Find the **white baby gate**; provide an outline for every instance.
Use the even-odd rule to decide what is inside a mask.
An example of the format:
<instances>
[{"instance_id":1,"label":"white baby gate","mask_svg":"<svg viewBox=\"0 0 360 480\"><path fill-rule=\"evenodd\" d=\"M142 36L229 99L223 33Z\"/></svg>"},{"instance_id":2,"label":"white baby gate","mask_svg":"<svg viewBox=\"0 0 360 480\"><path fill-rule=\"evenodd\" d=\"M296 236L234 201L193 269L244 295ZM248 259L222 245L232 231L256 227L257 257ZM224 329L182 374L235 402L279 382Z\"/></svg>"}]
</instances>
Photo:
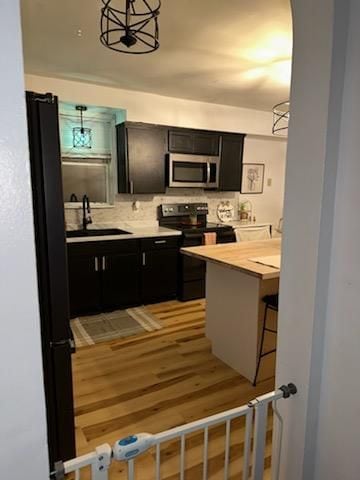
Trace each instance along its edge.
<instances>
[{"instance_id":1,"label":"white baby gate","mask_svg":"<svg viewBox=\"0 0 360 480\"><path fill-rule=\"evenodd\" d=\"M165 442L176 439L180 439L179 464L179 480L185 480L186 472L185 464L186 452L186 434L203 431L202 480L208 480L208 462L209 428L218 425L225 424L224 462L223 475L224 480L229 479L230 445L231 423L235 418L245 417L245 432L242 471L242 480L263 480L268 412L268 406L272 402L275 415L279 415L276 408L276 401L282 398L288 398L297 392L295 385L290 383L281 387L277 390L259 397L245 405L178 427L153 435L145 433L130 436L117 441L112 449L108 444L101 445L93 452L62 463L58 462L52 475L53 479L60 480L67 474L75 472L75 480L81 480L81 469L91 466L91 480L108 480L108 471L112 461L127 462L127 480L135 480L135 458L151 448L155 447L154 478L149 471L149 479L161 480L161 445ZM278 441L278 445L273 445L272 470L272 479L277 480L280 460L281 446Z\"/></svg>"}]
</instances>

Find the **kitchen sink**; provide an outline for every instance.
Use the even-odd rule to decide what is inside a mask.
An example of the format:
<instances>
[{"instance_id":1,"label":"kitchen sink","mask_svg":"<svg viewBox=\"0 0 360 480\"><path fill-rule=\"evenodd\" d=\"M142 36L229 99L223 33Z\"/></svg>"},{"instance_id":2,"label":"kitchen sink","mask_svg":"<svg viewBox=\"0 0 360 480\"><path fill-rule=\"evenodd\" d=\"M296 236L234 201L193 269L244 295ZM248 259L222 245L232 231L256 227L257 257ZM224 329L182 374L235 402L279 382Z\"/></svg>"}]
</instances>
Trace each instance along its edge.
<instances>
[{"instance_id":1,"label":"kitchen sink","mask_svg":"<svg viewBox=\"0 0 360 480\"><path fill-rule=\"evenodd\" d=\"M66 231L66 235L68 238L79 237L103 236L114 235L120 235L131 234L131 233L120 229L114 228L111 228L107 229L88 229L72 230Z\"/></svg>"}]
</instances>

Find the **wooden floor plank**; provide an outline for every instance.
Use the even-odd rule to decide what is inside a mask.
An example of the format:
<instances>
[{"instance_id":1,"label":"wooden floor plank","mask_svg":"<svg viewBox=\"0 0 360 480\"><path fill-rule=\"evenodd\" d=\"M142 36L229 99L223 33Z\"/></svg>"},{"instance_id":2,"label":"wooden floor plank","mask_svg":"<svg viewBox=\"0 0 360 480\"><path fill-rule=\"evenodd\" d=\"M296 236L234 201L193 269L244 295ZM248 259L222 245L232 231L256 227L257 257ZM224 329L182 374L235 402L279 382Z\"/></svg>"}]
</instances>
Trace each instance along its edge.
<instances>
[{"instance_id":1,"label":"wooden floor plank","mask_svg":"<svg viewBox=\"0 0 360 480\"><path fill-rule=\"evenodd\" d=\"M184 303L172 301L146 307L159 319L163 326L161 330L78 349L77 353L73 355L73 368L77 448L78 454L88 453L101 443L112 443L123 436L143 431L154 433L245 404L255 397L273 389L273 379L261 382L255 388L236 372L212 355L210 342L205 336L205 301L197 300ZM197 480L202 477L202 433L194 433L186 439L186 480ZM212 429L209 447L209 480L222 478L224 457L224 428L220 426ZM238 478L242 468L242 456L244 432L244 421L239 419L232 423L230 479ZM162 480L174 480L179 478L179 441L162 446ZM136 480L153 480L154 452L148 452L136 460ZM114 463L111 467L111 480L123 480L127 479L125 465ZM266 465L270 466L271 421L269 422ZM89 477L85 473L84 480Z\"/></svg>"}]
</instances>

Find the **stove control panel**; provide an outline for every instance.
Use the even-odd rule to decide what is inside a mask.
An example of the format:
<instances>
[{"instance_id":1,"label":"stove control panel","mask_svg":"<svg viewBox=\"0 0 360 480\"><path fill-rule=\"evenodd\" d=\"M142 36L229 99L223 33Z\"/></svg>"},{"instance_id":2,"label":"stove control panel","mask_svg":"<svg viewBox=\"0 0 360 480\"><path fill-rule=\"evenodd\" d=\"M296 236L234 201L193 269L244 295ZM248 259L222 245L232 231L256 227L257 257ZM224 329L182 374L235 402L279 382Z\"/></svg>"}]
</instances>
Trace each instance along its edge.
<instances>
[{"instance_id":1,"label":"stove control panel","mask_svg":"<svg viewBox=\"0 0 360 480\"><path fill-rule=\"evenodd\" d=\"M185 203L183 204L163 204L159 206L160 212L160 217L172 217L188 215L188 216L195 215L208 215L208 203Z\"/></svg>"}]
</instances>

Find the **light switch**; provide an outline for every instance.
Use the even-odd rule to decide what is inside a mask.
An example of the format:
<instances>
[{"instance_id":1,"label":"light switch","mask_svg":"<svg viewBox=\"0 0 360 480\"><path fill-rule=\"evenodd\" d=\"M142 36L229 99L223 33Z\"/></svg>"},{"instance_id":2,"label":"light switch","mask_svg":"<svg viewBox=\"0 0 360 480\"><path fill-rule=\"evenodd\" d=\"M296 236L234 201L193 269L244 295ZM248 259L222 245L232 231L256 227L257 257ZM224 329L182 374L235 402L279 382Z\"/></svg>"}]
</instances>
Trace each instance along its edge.
<instances>
[{"instance_id":1,"label":"light switch","mask_svg":"<svg viewBox=\"0 0 360 480\"><path fill-rule=\"evenodd\" d=\"M267 181L267 186L270 187L272 186L272 178L268 178Z\"/></svg>"}]
</instances>

